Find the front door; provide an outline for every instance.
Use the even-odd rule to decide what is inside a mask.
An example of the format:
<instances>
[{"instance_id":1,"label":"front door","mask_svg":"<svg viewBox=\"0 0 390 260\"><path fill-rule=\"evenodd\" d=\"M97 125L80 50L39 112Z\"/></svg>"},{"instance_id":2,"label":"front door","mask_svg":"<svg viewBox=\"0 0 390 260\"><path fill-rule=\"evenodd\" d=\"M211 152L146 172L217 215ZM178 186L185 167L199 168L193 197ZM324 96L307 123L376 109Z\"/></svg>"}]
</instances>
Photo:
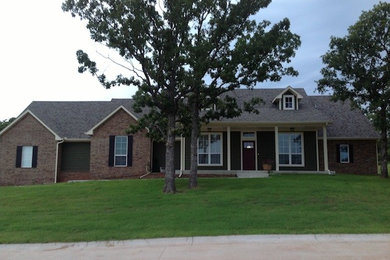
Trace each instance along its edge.
<instances>
[{"instance_id":1,"label":"front door","mask_svg":"<svg viewBox=\"0 0 390 260\"><path fill-rule=\"evenodd\" d=\"M255 141L243 141L243 170L254 170L256 169L255 164Z\"/></svg>"}]
</instances>

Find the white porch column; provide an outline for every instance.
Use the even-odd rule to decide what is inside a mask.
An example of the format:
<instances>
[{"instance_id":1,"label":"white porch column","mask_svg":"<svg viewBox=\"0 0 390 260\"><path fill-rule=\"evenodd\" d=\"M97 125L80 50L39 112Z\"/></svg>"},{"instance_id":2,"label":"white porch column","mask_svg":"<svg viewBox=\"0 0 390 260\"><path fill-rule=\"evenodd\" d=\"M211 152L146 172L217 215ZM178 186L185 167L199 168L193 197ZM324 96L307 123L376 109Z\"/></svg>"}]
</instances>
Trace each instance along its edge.
<instances>
[{"instance_id":1,"label":"white porch column","mask_svg":"<svg viewBox=\"0 0 390 260\"><path fill-rule=\"evenodd\" d=\"M278 135L278 126L275 126L275 159L276 171L279 171L279 152Z\"/></svg>"},{"instance_id":2,"label":"white porch column","mask_svg":"<svg viewBox=\"0 0 390 260\"><path fill-rule=\"evenodd\" d=\"M185 138L183 137L181 137L181 141L180 158L180 172L183 173L185 169Z\"/></svg>"},{"instance_id":3,"label":"white porch column","mask_svg":"<svg viewBox=\"0 0 390 260\"><path fill-rule=\"evenodd\" d=\"M327 171L329 170L328 163L328 156L327 139L327 131L326 126L323 126L323 145L324 161L324 170Z\"/></svg>"},{"instance_id":4,"label":"white porch column","mask_svg":"<svg viewBox=\"0 0 390 260\"><path fill-rule=\"evenodd\" d=\"M231 129L229 125L227 128L227 170L230 171L231 169Z\"/></svg>"}]
</instances>

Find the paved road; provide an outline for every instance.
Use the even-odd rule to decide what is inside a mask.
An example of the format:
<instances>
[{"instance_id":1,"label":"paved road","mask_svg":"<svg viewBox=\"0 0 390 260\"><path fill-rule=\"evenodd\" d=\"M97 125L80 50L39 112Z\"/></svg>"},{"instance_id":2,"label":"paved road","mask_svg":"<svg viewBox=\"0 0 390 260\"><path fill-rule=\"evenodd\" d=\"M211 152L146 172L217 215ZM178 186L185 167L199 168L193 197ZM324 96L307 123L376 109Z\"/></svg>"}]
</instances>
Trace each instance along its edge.
<instances>
[{"instance_id":1,"label":"paved road","mask_svg":"<svg viewBox=\"0 0 390 260\"><path fill-rule=\"evenodd\" d=\"M175 238L96 242L33 244L0 245L0 259L40 259L146 259L174 260L209 259L217 260L244 259L344 259L390 259L390 234L377 235L259 235L237 236L201 237Z\"/></svg>"}]
</instances>

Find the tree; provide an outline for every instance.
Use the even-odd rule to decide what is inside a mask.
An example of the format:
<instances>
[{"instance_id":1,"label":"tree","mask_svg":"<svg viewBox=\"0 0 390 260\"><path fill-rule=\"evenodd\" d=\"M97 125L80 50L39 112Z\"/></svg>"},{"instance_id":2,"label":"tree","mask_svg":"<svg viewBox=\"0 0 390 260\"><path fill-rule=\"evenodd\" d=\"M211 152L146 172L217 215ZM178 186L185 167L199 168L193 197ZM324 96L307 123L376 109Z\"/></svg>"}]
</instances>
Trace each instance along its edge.
<instances>
[{"instance_id":1,"label":"tree","mask_svg":"<svg viewBox=\"0 0 390 260\"><path fill-rule=\"evenodd\" d=\"M221 94L242 86L253 87L258 81L278 79L283 74L295 75L297 72L290 67L284 68L282 63L289 62L300 42L299 37L289 31L289 22L286 18L269 29L269 21L255 22L252 17L261 9L268 6L271 0L244 0L231 2L227 0L205 0L201 1L185 0L134 0L130 1L112 0L66 0L63 5L63 10L86 20L92 39L116 50L129 64L130 75L126 76L120 75L114 80L109 81L104 74L99 72L95 63L82 51L77 52L80 73L89 70L107 88L119 85L132 85L139 88L134 97L136 109L147 111L145 116L139 120L137 127L151 126L150 133L166 141L165 185L164 192L175 192L174 155L174 140L192 118L193 141L199 133L199 111L213 102L217 102L226 108L235 103L229 96L223 100L218 99Z\"/></svg>"},{"instance_id":2,"label":"tree","mask_svg":"<svg viewBox=\"0 0 390 260\"><path fill-rule=\"evenodd\" d=\"M349 27L347 36L341 38L337 37L332 37L330 43L330 49L322 58L323 62L326 66L321 71L323 78L319 80L317 89L322 93L329 90L333 92L332 96L334 100L345 100L349 99L353 105L360 108L367 114L371 114L375 126L380 130L381 142L381 177L388 178L387 161L387 140L390 123L390 22L390 3L381 3L374 5L373 9L362 13L358 21L353 25Z\"/></svg>"},{"instance_id":3,"label":"tree","mask_svg":"<svg viewBox=\"0 0 390 260\"><path fill-rule=\"evenodd\" d=\"M8 119L1 121L0 122L0 131L1 131L6 128L9 124L13 122L16 118L12 117L14 118L11 118L7 120Z\"/></svg>"}]
</instances>

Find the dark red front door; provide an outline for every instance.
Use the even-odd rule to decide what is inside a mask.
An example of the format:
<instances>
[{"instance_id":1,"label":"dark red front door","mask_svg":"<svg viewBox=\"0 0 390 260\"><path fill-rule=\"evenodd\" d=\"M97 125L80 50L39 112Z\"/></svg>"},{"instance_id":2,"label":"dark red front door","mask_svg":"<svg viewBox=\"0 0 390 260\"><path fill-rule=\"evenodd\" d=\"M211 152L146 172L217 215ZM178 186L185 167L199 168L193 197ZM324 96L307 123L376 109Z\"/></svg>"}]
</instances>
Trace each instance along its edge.
<instances>
[{"instance_id":1,"label":"dark red front door","mask_svg":"<svg viewBox=\"0 0 390 260\"><path fill-rule=\"evenodd\" d=\"M255 142L253 141L243 141L243 170L255 170Z\"/></svg>"}]
</instances>

